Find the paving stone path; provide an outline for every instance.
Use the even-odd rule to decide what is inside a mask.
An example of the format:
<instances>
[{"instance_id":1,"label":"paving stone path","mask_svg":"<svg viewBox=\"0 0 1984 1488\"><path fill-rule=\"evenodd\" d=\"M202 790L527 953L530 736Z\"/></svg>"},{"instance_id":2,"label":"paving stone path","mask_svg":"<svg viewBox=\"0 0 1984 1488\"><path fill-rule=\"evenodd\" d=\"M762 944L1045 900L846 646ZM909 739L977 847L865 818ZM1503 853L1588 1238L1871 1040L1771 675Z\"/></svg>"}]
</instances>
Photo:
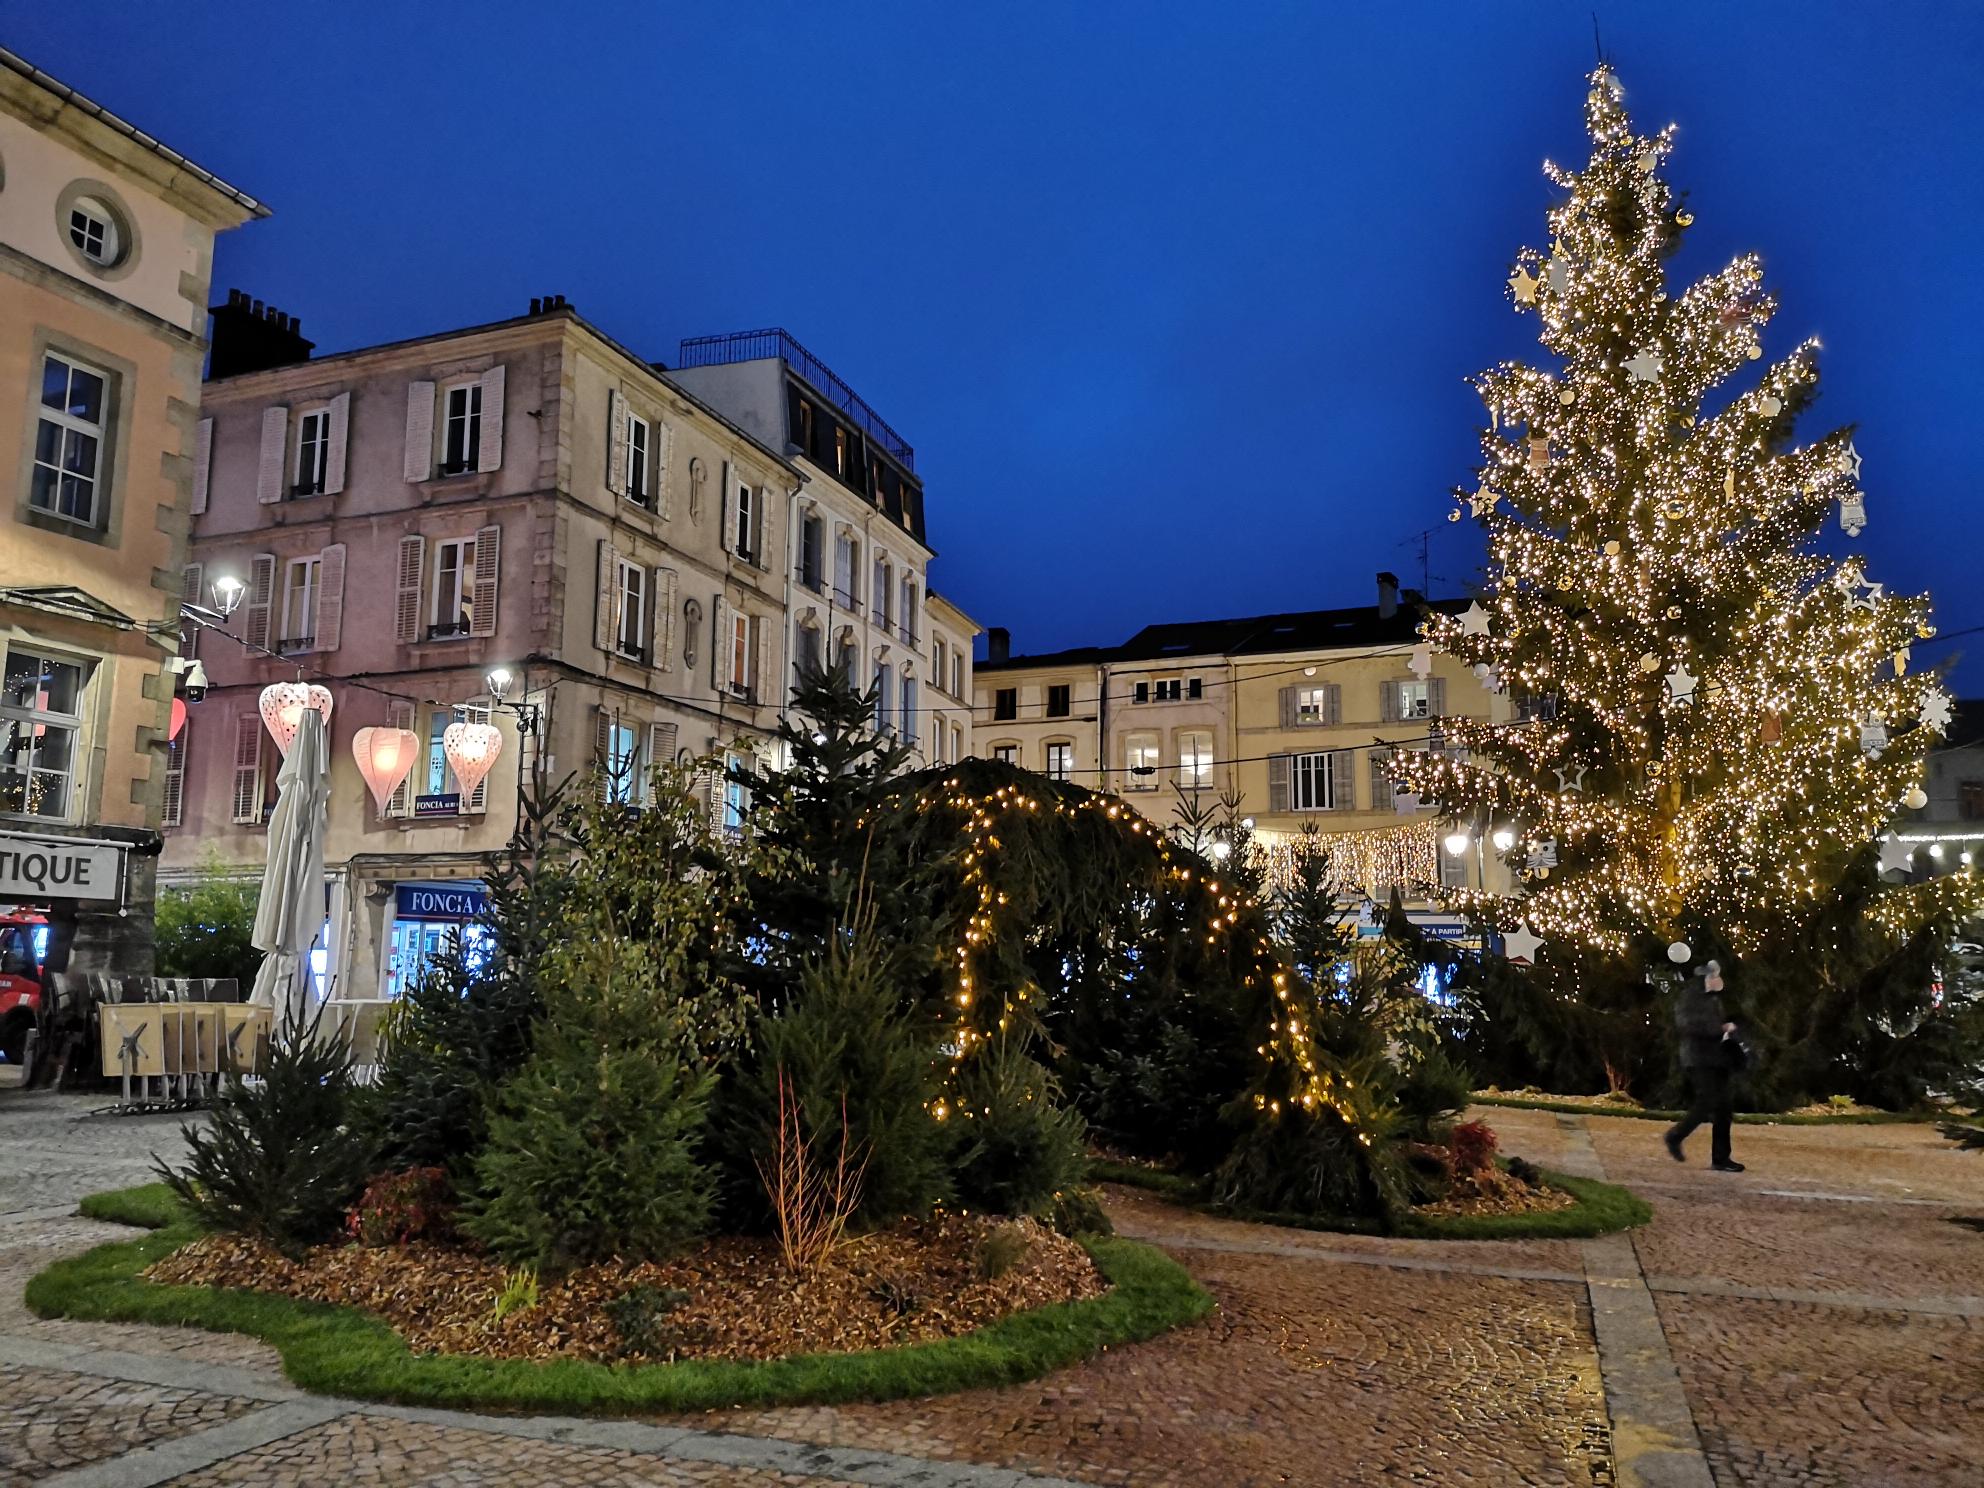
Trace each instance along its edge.
<instances>
[{"instance_id":1,"label":"paving stone path","mask_svg":"<svg viewBox=\"0 0 1984 1488\"><path fill-rule=\"evenodd\" d=\"M1168 1248L1216 1295L1220 1308L1200 1324L1020 1386L896 1404L721 1411L684 1418L610 1422L395 1408L307 1396L285 1382L272 1350L244 1337L32 1318L20 1302L25 1280L53 1258L129 1233L74 1216L84 1193L144 1180L153 1150L177 1151L176 1120L85 1118L89 1101L0 1090L0 1482L110 1488L219 1484L662 1485L967 1488L1408 1483L1709 1488L1984 1483L1984 1233L1957 1221L1984 1216L1984 1157L1957 1153L1921 1126L1739 1128L1743 1176L1670 1163L1653 1122L1508 1110L1486 1111L1508 1151L1633 1185L1657 1206L1651 1227L1594 1241L1422 1242L1310 1233L1215 1220L1124 1189L1108 1196L1120 1229Z\"/></svg>"}]
</instances>

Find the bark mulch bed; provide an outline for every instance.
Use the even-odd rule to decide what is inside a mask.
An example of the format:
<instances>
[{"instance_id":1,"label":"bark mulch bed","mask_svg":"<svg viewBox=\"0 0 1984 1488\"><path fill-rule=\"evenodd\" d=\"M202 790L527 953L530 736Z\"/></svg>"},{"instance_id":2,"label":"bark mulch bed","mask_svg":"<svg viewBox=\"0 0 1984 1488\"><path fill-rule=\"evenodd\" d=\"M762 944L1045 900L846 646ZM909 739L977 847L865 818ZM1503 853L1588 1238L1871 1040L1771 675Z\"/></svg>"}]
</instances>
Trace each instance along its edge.
<instances>
[{"instance_id":1,"label":"bark mulch bed","mask_svg":"<svg viewBox=\"0 0 1984 1488\"><path fill-rule=\"evenodd\" d=\"M1572 1194L1553 1186L1532 1184L1507 1171L1497 1168L1456 1176L1448 1193L1440 1200L1415 1206L1412 1212L1419 1216L1462 1217L1517 1215L1563 1210L1573 1207L1578 1201Z\"/></svg>"},{"instance_id":2,"label":"bark mulch bed","mask_svg":"<svg viewBox=\"0 0 1984 1488\"><path fill-rule=\"evenodd\" d=\"M852 1238L808 1276L788 1271L769 1239L716 1238L669 1262L593 1264L541 1282L537 1304L496 1319L494 1306L508 1276L501 1261L466 1248L422 1242L400 1247L320 1246L296 1263L255 1240L235 1235L206 1236L155 1262L144 1275L162 1283L246 1288L370 1311L396 1330L413 1352L530 1359L749 1360L894 1347L965 1334L1020 1310L1098 1296L1108 1288L1083 1247L1039 1223L947 1215ZM631 1348L608 1309L639 1287L665 1299L647 1338ZM1001 1227L1015 1230L1024 1246L1020 1261L997 1277L985 1276L980 1257L986 1234Z\"/></svg>"}]
</instances>

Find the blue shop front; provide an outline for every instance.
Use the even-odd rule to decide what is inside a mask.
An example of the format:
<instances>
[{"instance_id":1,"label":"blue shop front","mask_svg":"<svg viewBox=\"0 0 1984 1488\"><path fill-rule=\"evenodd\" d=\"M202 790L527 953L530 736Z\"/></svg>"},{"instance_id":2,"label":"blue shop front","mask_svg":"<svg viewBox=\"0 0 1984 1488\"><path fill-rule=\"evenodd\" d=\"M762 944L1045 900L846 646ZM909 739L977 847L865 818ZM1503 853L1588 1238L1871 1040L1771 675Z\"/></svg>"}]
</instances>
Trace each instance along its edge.
<instances>
[{"instance_id":1,"label":"blue shop front","mask_svg":"<svg viewBox=\"0 0 1984 1488\"><path fill-rule=\"evenodd\" d=\"M395 885L382 996L396 1000L440 956L452 940L458 939L471 965L479 964L490 948L489 931L478 922L487 907L486 887L479 881L458 879L441 881L401 881Z\"/></svg>"}]
</instances>

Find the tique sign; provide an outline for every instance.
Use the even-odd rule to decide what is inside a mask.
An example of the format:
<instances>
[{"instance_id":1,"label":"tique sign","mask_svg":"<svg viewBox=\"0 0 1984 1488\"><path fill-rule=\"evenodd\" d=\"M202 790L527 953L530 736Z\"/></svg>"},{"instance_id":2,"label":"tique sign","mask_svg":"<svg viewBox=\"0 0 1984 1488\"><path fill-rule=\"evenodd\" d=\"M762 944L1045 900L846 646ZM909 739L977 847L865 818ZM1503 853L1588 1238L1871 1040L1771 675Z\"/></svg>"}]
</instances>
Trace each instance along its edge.
<instances>
[{"instance_id":1,"label":"tique sign","mask_svg":"<svg viewBox=\"0 0 1984 1488\"><path fill-rule=\"evenodd\" d=\"M396 886L396 912L398 918L418 920L468 920L480 917L486 908L486 896L480 883L467 882L459 884L419 883L401 883Z\"/></svg>"},{"instance_id":2,"label":"tique sign","mask_svg":"<svg viewBox=\"0 0 1984 1488\"><path fill-rule=\"evenodd\" d=\"M0 900L43 900L47 899L116 900L121 898L120 848L116 844L53 840L22 835L0 834Z\"/></svg>"}]
</instances>

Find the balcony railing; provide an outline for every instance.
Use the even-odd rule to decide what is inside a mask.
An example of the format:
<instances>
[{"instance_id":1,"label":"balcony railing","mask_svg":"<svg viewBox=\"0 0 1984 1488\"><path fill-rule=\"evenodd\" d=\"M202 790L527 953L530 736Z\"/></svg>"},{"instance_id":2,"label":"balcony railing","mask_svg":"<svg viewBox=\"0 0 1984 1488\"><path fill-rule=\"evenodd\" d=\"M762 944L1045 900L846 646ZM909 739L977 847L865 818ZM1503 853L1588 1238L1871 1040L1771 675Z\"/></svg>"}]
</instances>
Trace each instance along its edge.
<instances>
[{"instance_id":1,"label":"balcony railing","mask_svg":"<svg viewBox=\"0 0 1984 1488\"><path fill-rule=\"evenodd\" d=\"M683 339L678 350L678 367L688 369L781 357L796 373L855 420L865 433L910 471L914 471L914 452L912 447L842 379L780 327L752 331Z\"/></svg>"}]
</instances>

